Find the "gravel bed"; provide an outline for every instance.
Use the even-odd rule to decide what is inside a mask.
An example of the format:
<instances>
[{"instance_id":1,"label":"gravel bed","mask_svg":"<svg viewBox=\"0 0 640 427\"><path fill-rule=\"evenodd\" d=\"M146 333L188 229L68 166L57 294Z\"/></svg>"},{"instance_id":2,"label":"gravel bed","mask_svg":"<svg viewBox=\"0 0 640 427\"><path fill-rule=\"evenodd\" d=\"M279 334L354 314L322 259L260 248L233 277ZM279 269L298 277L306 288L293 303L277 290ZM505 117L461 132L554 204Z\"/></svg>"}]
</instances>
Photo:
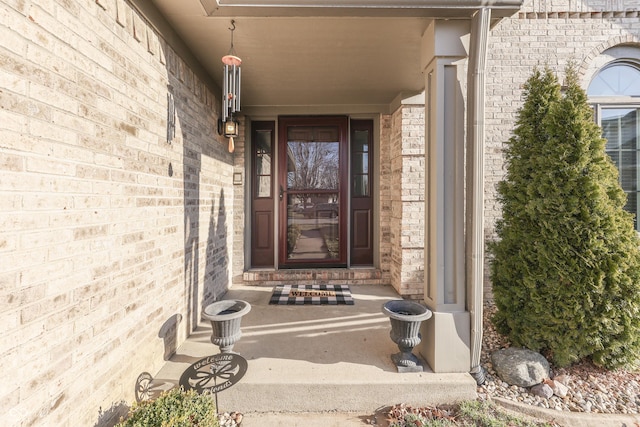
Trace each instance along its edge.
<instances>
[{"instance_id":1,"label":"gravel bed","mask_svg":"<svg viewBox=\"0 0 640 427\"><path fill-rule=\"evenodd\" d=\"M483 346L481 357L481 362L486 371L486 382L477 389L479 397L483 399L498 397L534 406L563 411L614 414L638 414L640 410L640 372L612 371L607 371L587 362L580 363L567 368L556 369L552 366L551 376L561 382L569 388L567 395L563 397L554 395L548 399L534 395L526 388L510 385L500 380L492 366L490 358L491 353L499 349L509 347L508 341L495 331L490 319L497 308L491 303L486 303L484 308Z\"/></svg>"},{"instance_id":2,"label":"gravel bed","mask_svg":"<svg viewBox=\"0 0 640 427\"><path fill-rule=\"evenodd\" d=\"M240 426L243 418L243 414L236 412L226 412L224 413L218 414L218 420L220 427L233 427Z\"/></svg>"}]
</instances>

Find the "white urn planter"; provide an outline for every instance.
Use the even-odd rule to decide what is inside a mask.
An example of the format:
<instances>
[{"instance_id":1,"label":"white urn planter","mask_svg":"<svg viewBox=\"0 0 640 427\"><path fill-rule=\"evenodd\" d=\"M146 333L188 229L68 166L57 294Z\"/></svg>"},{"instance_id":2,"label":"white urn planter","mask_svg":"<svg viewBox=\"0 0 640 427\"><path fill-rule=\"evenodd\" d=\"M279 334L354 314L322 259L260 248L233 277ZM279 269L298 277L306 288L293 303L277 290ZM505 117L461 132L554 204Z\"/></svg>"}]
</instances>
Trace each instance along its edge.
<instances>
[{"instance_id":1,"label":"white urn planter","mask_svg":"<svg viewBox=\"0 0 640 427\"><path fill-rule=\"evenodd\" d=\"M414 301L402 300L391 300L382 305L382 312L390 318L391 327L390 336L392 340L398 347L400 352L392 355L391 358L397 368L398 372L423 372L423 367L416 356L412 352L414 347L421 342L420 328L422 321L426 320L432 316L432 312L424 306Z\"/></svg>"},{"instance_id":2,"label":"white urn planter","mask_svg":"<svg viewBox=\"0 0 640 427\"><path fill-rule=\"evenodd\" d=\"M248 302L240 300L222 300L213 303L207 306L204 311L203 316L211 322L212 329L211 342L219 347L221 353L232 353L233 346L241 338L241 318L251 310L251 306Z\"/></svg>"}]
</instances>

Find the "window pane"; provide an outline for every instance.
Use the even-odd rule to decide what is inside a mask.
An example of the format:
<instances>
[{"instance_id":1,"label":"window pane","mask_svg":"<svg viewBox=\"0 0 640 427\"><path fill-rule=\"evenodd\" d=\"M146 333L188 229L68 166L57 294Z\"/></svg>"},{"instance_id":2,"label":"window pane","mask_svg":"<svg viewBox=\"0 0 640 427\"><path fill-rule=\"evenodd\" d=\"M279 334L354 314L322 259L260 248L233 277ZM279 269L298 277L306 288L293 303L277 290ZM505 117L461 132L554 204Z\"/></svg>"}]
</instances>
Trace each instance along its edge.
<instances>
[{"instance_id":1,"label":"window pane","mask_svg":"<svg viewBox=\"0 0 640 427\"><path fill-rule=\"evenodd\" d=\"M605 68L598 73L589 86L588 91L588 96L640 96L640 70L632 65L626 64L616 64Z\"/></svg>"},{"instance_id":2,"label":"window pane","mask_svg":"<svg viewBox=\"0 0 640 427\"><path fill-rule=\"evenodd\" d=\"M603 135L607 140L606 150L619 170L619 180L623 190L627 193L628 199L625 209L635 214L637 213L637 192L640 188L638 181L638 157L640 153L638 149L638 138L640 131L638 120L638 108L602 108L601 125L603 129Z\"/></svg>"},{"instance_id":3,"label":"window pane","mask_svg":"<svg viewBox=\"0 0 640 427\"><path fill-rule=\"evenodd\" d=\"M601 122L603 130L603 137L607 139L607 149L637 149L638 130L637 127L638 119L638 109L603 109Z\"/></svg>"},{"instance_id":4,"label":"window pane","mask_svg":"<svg viewBox=\"0 0 640 427\"><path fill-rule=\"evenodd\" d=\"M262 130L256 132L257 141L255 141L256 145L256 153L266 153L270 154L272 150L271 149L271 130Z\"/></svg>"},{"instance_id":5,"label":"window pane","mask_svg":"<svg viewBox=\"0 0 640 427\"><path fill-rule=\"evenodd\" d=\"M352 157L352 174L358 174L367 173L370 171L368 170L369 164L368 153L354 153Z\"/></svg>"},{"instance_id":6,"label":"window pane","mask_svg":"<svg viewBox=\"0 0 640 427\"><path fill-rule=\"evenodd\" d=\"M637 153L634 151L623 151L621 154L621 165L619 166L620 180L622 186L625 191L637 191Z\"/></svg>"},{"instance_id":7,"label":"window pane","mask_svg":"<svg viewBox=\"0 0 640 427\"><path fill-rule=\"evenodd\" d=\"M638 135L638 110L629 110L628 113L623 116L620 121L620 138L622 145L623 149L637 149Z\"/></svg>"},{"instance_id":8,"label":"window pane","mask_svg":"<svg viewBox=\"0 0 640 427\"><path fill-rule=\"evenodd\" d=\"M607 151L606 153L608 154L616 167L619 171L620 165L620 152L618 151Z\"/></svg>"},{"instance_id":9,"label":"window pane","mask_svg":"<svg viewBox=\"0 0 640 427\"><path fill-rule=\"evenodd\" d=\"M627 202L625 206L625 210L634 214L634 221L635 229L638 230L637 216L638 212L638 196L637 192L628 192L627 195Z\"/></svg>"},{"instance_id":10,"label":"window pane","mask_svg":"<svg viewBox=\"0 0 640 427\"><path fill-rule=\"evenodd\" d=\"M256 177L257 183L257 192L256 197L271 197L271 176L265 175Z\"/></svg>"},{"instance_id":11,"label":"window pane","mask_svg":"<svg viewBox=\"0 0 640 427\"><path fill-rule=\"evenodd\" d=\"M368 197L369 195L368 175L356 175L353 179L353 189L352 189L354 197Z\"/></svg>"},{"instance_id":12,"label":"window pane","mask_svg":"<svg viewBox=\"0 0 640 427\"><path fill-rule=\"evenodd\" d=\"M270 175L271 171L271 154L260 154L258 153L256 157L256 175Z\"/></svg>"},{"instance_id":13,"label":"window pane","mask_svg":"<svg viewBox=\"0 0 640 427\"><path fill-rule=\"evenodd\" d=\"M369 137L369 132L366 130L356 130L354 133L354 139L352 142L352 152L369 152L369 145L368 141Z\"/></svg>"},{"instance_id":14,"label":"window pane","mask_svg":"<svg viewBox=\"0 0 640 427\"><path fill-rule=\"evenodd\" d=\"M606 150L616 150L621 148L620 137L620 117L624 114L626 110L610 109L603 109L602 112L601 126L603 130L603 137L607 139Z\"/></svg>"},{"instance_id":15,"label":"window pane","mask_svg":"<svg viewBox=\"0 0 640 427\"><path fill-rule=\"evenodd\" d=\"M256 185L255 189L256 197L271 197L271 177L272 169L271 130L260 130L256 132L255 151L255 156L254 160L255 164Z\"/></svg>"}]
</instances>

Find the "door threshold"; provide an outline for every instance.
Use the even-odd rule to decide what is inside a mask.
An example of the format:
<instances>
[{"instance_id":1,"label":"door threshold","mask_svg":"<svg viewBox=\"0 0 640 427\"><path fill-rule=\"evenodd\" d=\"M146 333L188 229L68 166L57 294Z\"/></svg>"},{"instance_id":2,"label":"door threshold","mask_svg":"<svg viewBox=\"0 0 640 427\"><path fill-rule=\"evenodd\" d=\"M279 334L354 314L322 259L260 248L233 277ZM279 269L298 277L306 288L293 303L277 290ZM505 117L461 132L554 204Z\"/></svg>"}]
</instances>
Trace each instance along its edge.
<instances>
[{"instance_id":1,"label":"door threshold","mask_svg":"<svg viewBox=\"0 0 640 427\"><path fill-rule=\"evenodd\" d=\"M243 273L243 279L244 283L249 285L272 286L285 282L289 284L357 284L386 285L390 284L390 279L388 273L384 275L380 269L372 267L359 267L355 268L314 268L277 270L273 269L251 269Z\"/></svg>"}]
</instances>

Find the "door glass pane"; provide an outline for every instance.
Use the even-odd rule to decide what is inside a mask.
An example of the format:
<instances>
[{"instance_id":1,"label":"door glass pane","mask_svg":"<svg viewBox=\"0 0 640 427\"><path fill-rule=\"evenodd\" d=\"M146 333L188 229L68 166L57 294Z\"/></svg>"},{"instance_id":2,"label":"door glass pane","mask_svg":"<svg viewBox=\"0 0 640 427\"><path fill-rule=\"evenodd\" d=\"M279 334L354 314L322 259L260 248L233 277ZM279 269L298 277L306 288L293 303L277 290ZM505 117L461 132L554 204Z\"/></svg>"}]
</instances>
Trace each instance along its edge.
<instances>
[{"instance_id":1,"label":"door glass pane","mask_svg":"<svg viewBox=\"0 0 640 427\"><path fill-rule=\"evenodd\" d=\"M256 173L255 176L256 181L255 185L256 197L271 197L272 185L272 179L271 175L272 171L272 163L271 130L256 131L255 152L254 160Z\"/></svg>"},{"instance_id":2,"label":"door glass pane","mask_svg":"<svg viewBox=\"0 0 640 427\"><path fill-rule=\"evenodd\" d=\"M287 181L288 189L295 190L337 190L339 182L339 142L322 142L288 141L287 162Z\"/></svg>"},{"instance_id":3,"label":"door glass pane","mask_svg":"<svg viewBox=\"0 0 640 427\"><path fill-rule=\"evenodd\" d=\"M339 228L339 169L340 165L339 152L339 128L335 126L301 126L288 128L287 156L287 260L338 260L340 253Z\"/></svg>"},{"instance_id":4,"label":"door glass pane","mask_svg":"<svg viewBox=\"0 0 640 427\"><path fill-rule=\"evenodd\" d=\"M327 260L338 259L340 246L339 235L339 203L338 193L325 193L321 194L305 193L296 193L288 196L287 201L287 260Z\"/></svg>"}]
</instances>

